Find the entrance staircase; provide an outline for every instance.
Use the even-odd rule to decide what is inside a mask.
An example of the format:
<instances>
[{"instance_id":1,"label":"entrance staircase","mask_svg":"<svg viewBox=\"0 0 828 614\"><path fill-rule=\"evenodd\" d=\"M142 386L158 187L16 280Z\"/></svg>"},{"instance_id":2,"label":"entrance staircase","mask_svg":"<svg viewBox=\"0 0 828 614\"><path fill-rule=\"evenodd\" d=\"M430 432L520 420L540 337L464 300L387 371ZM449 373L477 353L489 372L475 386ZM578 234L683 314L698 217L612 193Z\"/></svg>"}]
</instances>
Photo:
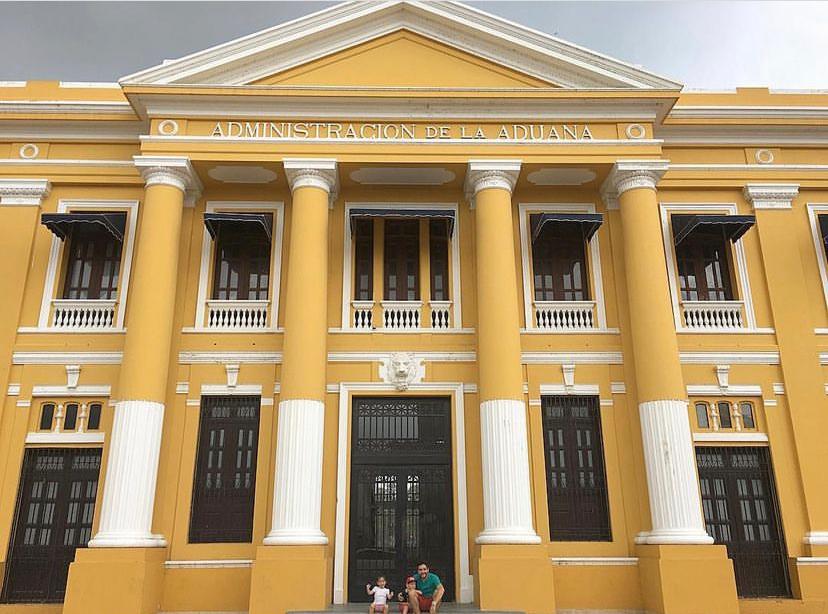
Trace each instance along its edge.
<instances>
[{"instance_id":1,"label":"entrance staircase","mask_svg":"<svg viewBox=\"0 0 828 614\"><path fill-rule=\"evenodd\" d=\"M331 605L327 610L305 611L295 611L289 612L286 614L367 614L369 603L352 603L341 605ZM514 611L494 611L488 610L484 611L479 609L473 604L465 604L445 603L440 606L439 610L439 614L523 614L522 612ZM398 610L395 602L389 610L389 614L397 614Z\"/></svg>"}]
</instances>

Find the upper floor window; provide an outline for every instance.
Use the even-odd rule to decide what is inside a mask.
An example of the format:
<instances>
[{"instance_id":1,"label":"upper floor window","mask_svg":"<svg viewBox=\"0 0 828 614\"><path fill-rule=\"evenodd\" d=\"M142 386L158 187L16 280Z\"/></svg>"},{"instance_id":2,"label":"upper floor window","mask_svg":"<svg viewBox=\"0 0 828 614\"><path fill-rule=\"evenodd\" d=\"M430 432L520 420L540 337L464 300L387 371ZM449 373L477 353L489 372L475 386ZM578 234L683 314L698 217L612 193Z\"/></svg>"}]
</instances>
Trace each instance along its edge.
<instances>
[{"instance_id":1,"label":"upper floor window","mask_svg":"<svg viewBox=\"0 0 828 614\"><path fill-rule=\"evenodd\" d=\"M274 213L269 212L263 213L241 212L208 212L204 214L205 227L212 240L212 283L208 295L206 288L200 290L199 310L203 308L205 301L207 310L206 321L208 327L233 330L267 328L271 319L272 281L273 277L272 266ZM205 278L209 264L202 262L202 270ZM205 242L205 257L211 252Z\"/></svg>"},{"instance_id":2,"label":"upper floor window","mask_svg":"<svg viewBox=\"0 0 828 614\"><path fill-rule=\"evenodd\" d=\"M351 278L352 290L350 310L350 327L358 329L412 329L427 328L446 329L452 326L452 293L456 272L451 272L454 222L454 211L449 209L358 208L349 211L351 236L353 269ZM383 267L381 271L374 271L377 264Z\"/></svg>"},{"instance_id":3,"label":"upper floor window","mask_svg":"<svg viewBox=\"0 0 828 614\"><path fill-rule=\"evenodd\" d=\"M755 216L729 215L673 214L671 218L676 261L676 272L685 328L717 330L738 329L744 327L744 308L738 297L734 271L734 258L732 244L739 240L755 223Z\"/></svg>"},{"instance_id":4,"label":"upper floor window","mask_svg":"<svg viewBox=\"0 0 828 614\"><path fill-rule=\"evenodd\" d=\"M555 213L533 213L528 216L531 233L531 272L534 327L544 329L559 330L590 329L596 326L595 305L591 291L587 246L603 221L602 214Z\"/></svg>"},{"instance_id":5,"label":"upper floor window","mask_svg":"<svg viewBox=\"0 0 828 614\"><path fill-rule=\"evenodd\" d=\"M715 431L726 430L740 431L745 430L754 430L758 428L755 408L752 401L730 401L726 400L712 401L705 401L699 400L694 403L696 425L698 429Z\"/></svg>"},{"instance_id":6,"label":"upper floor window","mask_svg":"<svg viewBox=\"0 0 828 614\"><path fill-rule=\"evenodd\" d=\"M73 212L69 213L43 213L40 221L64 243L57 298L53 300L51 324L56 327L80 329L112 327L115 321L116 304L119 294L126 216L124 212Z\"/></svg>"},{"instance_id":7,"label":"upper floor window","mask_svg":"<svg viewBox=\"0 0 828 614\"><path fill-rule=\"evenodd\" d=\"M99 401L87 402L74 402L60 403L52 401L48 401L41 404L38 422L38 430L43 431L61 432L72 431L80 432L89 431L95 431L100 430L103 407L103 403Z\"/></svg>"}]
</instances>

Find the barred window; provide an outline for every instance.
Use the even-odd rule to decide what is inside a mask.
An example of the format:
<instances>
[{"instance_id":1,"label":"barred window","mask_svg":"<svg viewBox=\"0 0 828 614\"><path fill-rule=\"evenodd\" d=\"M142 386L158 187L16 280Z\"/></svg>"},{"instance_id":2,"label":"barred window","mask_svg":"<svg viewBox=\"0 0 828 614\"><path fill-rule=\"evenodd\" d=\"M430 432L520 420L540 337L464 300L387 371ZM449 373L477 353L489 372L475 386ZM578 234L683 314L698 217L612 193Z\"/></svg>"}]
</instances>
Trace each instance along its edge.
<instances>
[{"instance_id":1,"label":"barred window","mask_svg":"<svg viewBox=\"0 0 828 614\"><path fill-rule=\"evenodd\" d=\"M551 539L557 541L611 541L611 532L598 398L579 396L547 396L542 398L543 423L545 436L545 447L548 507Z\"/></svg>"},{"instance_id":2,"label":"barred window","mask_svg":"<svg viewBox=\"0 0 828 614\"><path fill-rule=\"evenodd\" d=\"M190 543L248 542L252 541L253 514L259 423L260 398L256 396L202 397L199 435L189 537Z\"/></svg>"}]
</instances>

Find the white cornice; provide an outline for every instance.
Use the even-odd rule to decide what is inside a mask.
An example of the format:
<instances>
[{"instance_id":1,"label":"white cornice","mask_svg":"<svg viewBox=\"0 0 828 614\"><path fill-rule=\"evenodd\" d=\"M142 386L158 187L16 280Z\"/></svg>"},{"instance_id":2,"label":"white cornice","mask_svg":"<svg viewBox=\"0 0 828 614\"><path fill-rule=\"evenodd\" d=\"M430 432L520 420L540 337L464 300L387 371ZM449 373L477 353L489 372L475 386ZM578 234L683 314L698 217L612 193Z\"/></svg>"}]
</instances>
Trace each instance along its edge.
<instances>
[{"instance_id":1,"label":"white cornice","mask_svg":"<svg viewBox=\"0 0 828 614\"><path fill-rule=\"evenodd\" d=\"M434 2L388 0L379 2L346 2L262 31L122 78L122 85L183 83L200 84L245 84L397 31L405 29L507 67L566 88L638 88L679 90L680 84L545 34L455 2Z\"/></svg>"},{"instance_id":2,"label":"white cornice","mask_svg":"<svg viewBox=\"0 0 828 614\"><path fill-rule=\"evenodd\" d=\"M120 142L132 142L137 143L140 135L146 132L146 126L144 122L138 121L122 121L56 120L33 119L29 120L5 119L0 121L0 139L22 141L33 141L44 140L52 142L65 141Z\"/></svg>"},{"instance_id":3,"label":"white cornice","mask_svg":"<svg viewBox=\"0 0 828 614\"><path fill-rule=\"evenodd\" d=\"M779 119L828 119L828 107L783 105L769 106L754 105L750 106L728 105L675 105L669 113L670 119L731 119L735 118L756 119L768 118Z\"/></svg>"},{"instance_id":4,"label":"white cornice","mask_svg":"<svg viewBox=\"0 0 828 614\"><path fill-rule=\"evenodd\" d=\"M51 190L51 183L45 179L8 178L10 179L0 179L0 206L39 206L42 202L49 194Z\"/></svg>"},{"instance_id":5,"label":"white cornice","mask_svg":"<svg viewBox=\"0 0 828 614\"><path fill-rule=\"evenodd\" d=\"M43 115L66 114L99 115L105 114L126 115L135 117L135 113L129 101L95 101L55 100L51 101L29 100L0 100L0 115L7 114L24 114Z\"/></svg>"},{"instance_id":6,"label":"white cornice","mask_svg":"<svg viewBox=\"0 0 828 614\"><path fill-rule=\"evenodd\" d=\"M34 351L30 352L14 352L12 356L12 364L17 365L35 364L40 365L97 364L120 364L122 357L122 352L41 352Z\"/></svg>"},{"instance_id":7,"label":"white cornice","mask_svg":"<svg viewBox=\"0 0 828 614\"><path fill-rule=\"evenodd\" d=\"M754 351L752 352L680 352L680 363L685 364L722 365L737 364L745 364L776 365L780 364L780 356L778 351Z\"/></svg>"},{"instance_id":8,"label":"white cornice","mask_svg":"<svg viewBox=\"0 0 828 614\"><path fill-rule=\"evenodd\" d=\"M749 184L744 187L743 192L746 200L753 205L754 210L769 209L791 209L793 200L798 195L799 187L797 184Z\"/></svg>"}]
</instances>

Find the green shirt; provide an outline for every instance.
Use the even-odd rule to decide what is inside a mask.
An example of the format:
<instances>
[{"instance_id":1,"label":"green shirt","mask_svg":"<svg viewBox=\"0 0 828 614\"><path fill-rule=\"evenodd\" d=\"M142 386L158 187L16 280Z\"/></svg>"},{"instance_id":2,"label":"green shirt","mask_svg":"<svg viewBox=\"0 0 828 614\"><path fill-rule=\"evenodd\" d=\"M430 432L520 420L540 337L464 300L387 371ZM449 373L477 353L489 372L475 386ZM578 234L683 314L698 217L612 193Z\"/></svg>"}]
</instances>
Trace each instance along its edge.
<instances>
[{"instance_id":1,"label":"green shirt","mask_svg":"<svg viewBox=\"0 0 828 614\"><path fill-rule=\"evenodd\" d=\"M441 581L439 577L433 573L429 572L424 580L419 574L415 574L416 588L426 597L432 597L437 589L441 584Z\"/></svg>"}]
</instances>

